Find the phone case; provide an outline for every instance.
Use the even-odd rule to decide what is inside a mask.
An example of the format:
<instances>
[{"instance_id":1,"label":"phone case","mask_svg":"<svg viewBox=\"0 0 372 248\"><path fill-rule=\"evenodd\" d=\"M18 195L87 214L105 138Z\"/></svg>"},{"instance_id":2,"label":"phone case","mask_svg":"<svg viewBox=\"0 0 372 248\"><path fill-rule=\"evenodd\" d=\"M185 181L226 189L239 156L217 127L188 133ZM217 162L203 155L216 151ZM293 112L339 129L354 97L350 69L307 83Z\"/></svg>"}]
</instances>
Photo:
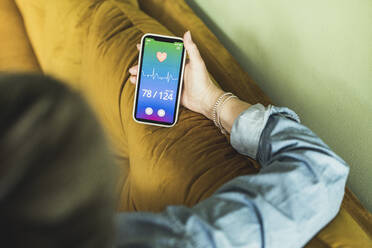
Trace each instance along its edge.
<instances>
[{"instance_id":1,"label":"phone case","mask_svg":"<svg viewBox=\"0 0 372 248\"><path fill-rule=\"evenodd\" d=\"M136 103L137 99L137 94L139 82L139 78L137 75L137 78L135 90L134 103L132 116L135 122L143 124L158 126L165 127L172 127L177 124L178 119L179 107L181 99L180 100L181 96L183 84L183 78L185 65L186 55L186 48L184 51L181 72L180 82L179 89L177 95L177 103L175 116L175 120L173 124L169 125L164 124L141 121L140 121L135 118ZM183 39L179 37L162 35L150 33L147 33L142 36L141 41L141 49L139 52L139 59L138 66L139 72L141 67L142 50L144 38L149 35L154 36L167 38L176 39L180 39L183 43Z\"/></svg>"}]
</instances>

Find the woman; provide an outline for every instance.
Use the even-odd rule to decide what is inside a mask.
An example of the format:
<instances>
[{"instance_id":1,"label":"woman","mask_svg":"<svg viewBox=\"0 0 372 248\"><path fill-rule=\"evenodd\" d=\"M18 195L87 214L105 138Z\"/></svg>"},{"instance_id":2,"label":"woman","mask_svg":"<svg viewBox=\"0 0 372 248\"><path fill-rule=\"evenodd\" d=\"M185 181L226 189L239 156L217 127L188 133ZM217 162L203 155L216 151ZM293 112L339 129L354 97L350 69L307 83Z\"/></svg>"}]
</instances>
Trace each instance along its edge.
<instances>
[{"instance_id":1,"label":"woman","mask_svg":"<svg viewBox=\"0 0 372 248\"><path fill-rule=\"evenodd\" d=\"M186 64L184 88L181 102L183 106L201 114L214 121L221 131L230 133L232 146L241 154L257 159L263 167L259 174L242 176L225 184L211 197L190 208L179 206L168 207L162 214L142 213L124 213L114 216L113 203L113 177L114 169L105 165L111 163L100 129L86 106L77 95L50 79L32 76L9 76L1 78L1 132L0 157L2 161L0 192L1 228L6 241L14 247L32 246L37 247L260 247L301 247L336 215L340 207L349 170L344 161L306 127L300 124L298 116L290 109L271 106L266 108L259 104L253 106L217 88L211 81L203 61L188 31L183 38L190 61ZM138 66L130 69L132 84L136 81ZM115 227L116 238L112 235Z\"/></svg>"}]
</instances>

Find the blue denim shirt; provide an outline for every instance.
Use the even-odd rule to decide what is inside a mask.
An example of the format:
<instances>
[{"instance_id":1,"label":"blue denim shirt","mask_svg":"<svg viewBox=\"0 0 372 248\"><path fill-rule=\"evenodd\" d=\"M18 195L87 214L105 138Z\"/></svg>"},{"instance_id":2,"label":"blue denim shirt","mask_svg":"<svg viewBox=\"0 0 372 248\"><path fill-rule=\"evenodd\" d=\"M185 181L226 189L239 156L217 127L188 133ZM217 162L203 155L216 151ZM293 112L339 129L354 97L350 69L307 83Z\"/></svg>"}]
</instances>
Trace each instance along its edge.
<instances>
[{"instance_id":1,"label":"blue denim shirt","mask_svg":"<svg viewBox=\"0 0 372 248\"><path fill-rule=\"evenodd\" d=\"M300 123L298 116L290 109L271 106L266 108L260 104L255 104L245 111L235 120L231 134L231 144L240 153L257 159L263 167L258 174L241 176L232 180L224 185L209 198L190 208L182 206L169 206L162 214L144 213L122 213L117 216L118 229L117 240L117 247L180 247L184 248L213 247L251 247L302 247L323 227L337 215L343 198L345 185L349 169L346 163L329 148L317 135Z\"/></svg>"}]
</instances>

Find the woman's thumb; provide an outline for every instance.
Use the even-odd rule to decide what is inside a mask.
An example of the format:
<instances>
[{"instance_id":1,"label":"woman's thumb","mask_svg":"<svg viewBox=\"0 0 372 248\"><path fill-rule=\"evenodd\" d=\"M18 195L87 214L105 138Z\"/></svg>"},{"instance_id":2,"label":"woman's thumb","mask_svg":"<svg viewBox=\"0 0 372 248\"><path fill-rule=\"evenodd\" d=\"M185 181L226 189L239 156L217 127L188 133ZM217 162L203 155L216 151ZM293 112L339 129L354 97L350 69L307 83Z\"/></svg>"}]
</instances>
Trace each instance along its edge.
<instances>
[{"instance_id":1,"label":"woman's thumb","mask_svg":"<svg viewBox=\"0 0 372 248\"><path fill-rule=\"evenodd\" d=\"M190 59L190 63L201 63L203 62L198 49L196 45L192 40L190 31L188 31L184 34L183 41L184 39L184 44Z\"/></svg>"}]
</instances>

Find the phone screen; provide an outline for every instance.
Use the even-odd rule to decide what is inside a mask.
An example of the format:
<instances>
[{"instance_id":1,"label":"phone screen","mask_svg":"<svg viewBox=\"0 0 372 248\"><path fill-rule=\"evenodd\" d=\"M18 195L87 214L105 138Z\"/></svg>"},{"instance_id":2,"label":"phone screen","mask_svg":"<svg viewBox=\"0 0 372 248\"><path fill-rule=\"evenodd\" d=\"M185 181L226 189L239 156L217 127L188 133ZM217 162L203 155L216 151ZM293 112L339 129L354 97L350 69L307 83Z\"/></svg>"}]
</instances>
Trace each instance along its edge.
<instances>
[{"instance_id":1,"label":"phone screen","mask_svg":"<svg viewBox=\"0 0 372 248\"><path fill-rule=\"evenodd\" d=\"M184 47L182 39L176 38L169 38L154 36L144 36L142 44L142 49L141 60L138 75L138 82L134 116L136 120L143 122L147 122L164 125L171 125L175 123L178 110L179 93L182 77L184 51Z\"/></svg>"}]
</instances>

